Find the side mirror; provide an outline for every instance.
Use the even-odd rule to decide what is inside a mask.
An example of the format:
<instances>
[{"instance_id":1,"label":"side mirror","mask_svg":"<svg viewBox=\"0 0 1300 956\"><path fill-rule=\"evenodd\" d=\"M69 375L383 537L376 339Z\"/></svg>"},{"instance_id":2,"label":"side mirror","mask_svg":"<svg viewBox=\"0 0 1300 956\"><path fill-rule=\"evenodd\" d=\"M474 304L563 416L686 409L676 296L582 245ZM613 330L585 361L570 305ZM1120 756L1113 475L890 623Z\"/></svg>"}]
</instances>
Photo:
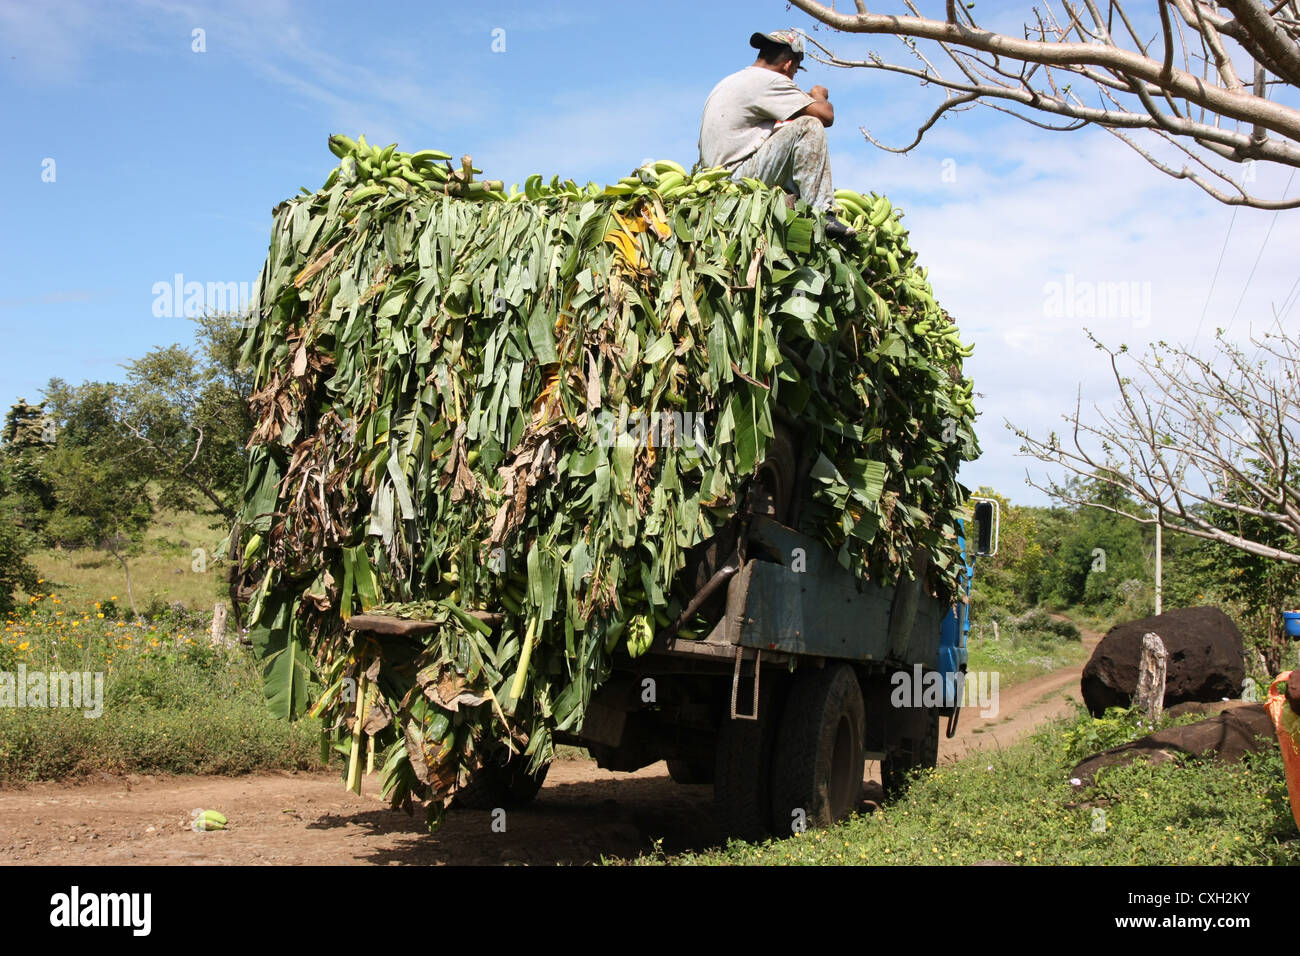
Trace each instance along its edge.
<instances>
[{"instance_id":1,"label":"side mirror","mask_svg":"<svg viewBox=\"0 0 1300 956\"><path fill-rule=\"evenodd\" d=\"M977 526L976 545L975 553L982 557L993 557L997 552L1000 512L998 502L990 499L971 499L975 502L974 511L974 519Z\"/></svg>"}]
</instances>

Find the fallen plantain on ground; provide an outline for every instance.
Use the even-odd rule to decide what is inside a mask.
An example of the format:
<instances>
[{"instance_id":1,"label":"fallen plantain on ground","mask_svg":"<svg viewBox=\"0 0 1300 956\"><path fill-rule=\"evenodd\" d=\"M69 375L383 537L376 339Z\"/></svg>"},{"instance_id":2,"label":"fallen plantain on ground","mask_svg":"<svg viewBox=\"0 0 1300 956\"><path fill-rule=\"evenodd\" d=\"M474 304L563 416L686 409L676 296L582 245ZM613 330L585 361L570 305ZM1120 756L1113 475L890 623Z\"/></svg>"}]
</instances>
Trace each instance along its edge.
<instances>
[{"instance_id":1,"label":"fallen plantain on ground","mask_svg":"<svg viewBox=\"0 0 1300 956\"><path fill-rule=\"evenodd\" d=\"M688 551L732 520L781 420L815 451L799 524L861 574L887 584L920 553L929 558L931 587L950 598L957 573L955 528L966 498L956 469L977 455L971 382L962 373L963 344L933 294L888 200L856 196L859 243L846 249L824 239L821 221L802 202L789 210L782 191L656 162L610 188L530 177L523 192L477 183L468 156L455 167L444 152L405 154L334 136L330 147L344 159L323 189L280 204L242 355L255 374L253 434L243 509L230 543L251 592L250 625L273 710L292 717L310 708L330 726L327 742L347 758L349 786L358 787L363 766L382 770L394 806L429 798L433 821L470 772L510 748L540 765L552 757L555 730L577 730L614 653L641 654L691 596L677 579ZM419 637L359 635L343 623L362 611L431 621Z\"/></svg>"}]
</instances>

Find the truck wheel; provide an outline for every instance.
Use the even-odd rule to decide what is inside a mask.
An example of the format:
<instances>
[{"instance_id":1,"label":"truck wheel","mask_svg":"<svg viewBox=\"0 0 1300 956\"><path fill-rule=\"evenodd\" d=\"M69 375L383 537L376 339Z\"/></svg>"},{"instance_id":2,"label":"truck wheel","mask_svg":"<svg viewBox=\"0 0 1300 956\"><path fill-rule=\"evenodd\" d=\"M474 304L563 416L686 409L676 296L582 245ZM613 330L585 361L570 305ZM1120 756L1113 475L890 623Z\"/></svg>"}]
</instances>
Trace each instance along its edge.
<instances>
[{"instance_id":1,"label":"truck wheel","mask_svg":"<svg viewBox=\"0 0 1300 956\"><path fill-rule=\"evenodd\" d=\"M715 768L706 761L671 759L666 761L670 776L673 781L682 785L707 785L713 782Z\"/></svg>"},{"instance_id":2,"label":"truck wheel","mask_svg":"<svg viewBox=\"0 0 1300 956\"><path fill-rule=\"evenodd\" d=\"M923 739L905 737L901 739L897 748L888 752L881 764L882 784L886 799L895 799L906 791L911 773L919 769L931 769L937 765L940 725L940 714L936 711L929 711L927 715L926 732Z\"/></svg>"},{"instance_id":3,"label":"truck wheel","mask_svg":"<svg viewBox=\"0 0 1300 956\"><path fill-rule=\"evenodd\" d=\"M796 442L789 428L779 423L775 428L765 459L758 467L748 495L748 508L752 513L766 515L781 523L787 523L792 508L798 459Z\"/></svg>"},{"instance_id":4,"label":"truck wheel","mask_svg":"<svg viewBox=\"0 0 1300 956\"><path fill-rule=\"evenodd\" d=\"M714 816L719 828L727 837L752 842L764 839L770 835L771 803L771 763L779 703L775 694L763 693L758 720L736 720L724 713L716 745L714 780Z\"/></svg>"},{"instance_id":5,"label":"truck wheel","mask_svg":"<svg viewBox=\"0 0 1300 956\"><path fill-rule=\"evenodd\" d=\"M483 810L519 808L532 801L541 789L549 769L549 762L535 775L529 774L527 769L530 759L520 755L511 757L504 766L490 764L482 767L472 775L467 785L456 792L453 803L456 808Z\"/></svg>"},{"instance_id":6,"label":"truck wheel","mask_svg":"<svg viewBox=\"0 0 1300 956\"><path fill-rule=\"evenodd\" d=\"M775 833L788 836L796 826L825 827L855 810L861 799L865 762L865 707L858 681L852 668L844 664L829 664L822 669L798 672L784 711L776 740L773 761L772 827Z\"/></svg>"}]
</instances>

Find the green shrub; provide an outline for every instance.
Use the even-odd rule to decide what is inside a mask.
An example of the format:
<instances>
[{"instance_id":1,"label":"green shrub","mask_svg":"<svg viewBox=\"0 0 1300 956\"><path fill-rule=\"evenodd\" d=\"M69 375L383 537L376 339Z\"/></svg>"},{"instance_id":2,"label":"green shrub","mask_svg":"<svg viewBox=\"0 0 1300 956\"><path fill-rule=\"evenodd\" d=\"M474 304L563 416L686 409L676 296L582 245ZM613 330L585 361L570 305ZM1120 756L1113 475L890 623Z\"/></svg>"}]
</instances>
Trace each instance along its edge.
<instances>
[{"instance_id":1,"label":"green shrub","mask_svg":"<svg viewBox=\"0 0 1300 956\"><path fill-rule=\"evenodd\" d=\"M31 548L30 536L21 529L3 498L3 483L0 479L0 614L11 614L15 609L15 595L20 591L34 591L38 585L38 573L27 561Z\"/></svg>"},{"instance_id":2,"label":"green shrub","mask_svg":"<svg viewBox=\"0 0 1300 956\"><path fill-rule=\"evenodd\" d=\"M1081 640L1081 632L1075 624L1067 619L1058 619L1043 609L1035 608L1007 622L1019 632L1026 634L1040 633L1070 640Z\"/></svg>"},{"instance_id":3,"label":"green shrub","mask_svg":"<svg viewBox=\"0 0 1300 956\"><path fill-rule=\"evenodd\" d=\"M109 601L76 612L62 605L57 597L46 594L33 597L27 608L9 617L0 647L0 669L13 672L20 662L33 671L90 671L104 674L102 715L89 720L81 708L0 708L0 783L69 778L93 772L242 773L262 769L320 769L319 722L307 719L293 724L277 719L266 709L258 667L247 649L214 647L207 641L202 618L179 613L162 614L157 622L114 621Z\"/></svg>"},{"instance_id":4,"label":"green shrub","mask_svg":"<svg viewBox=\"0 0 1300 956\"><path fill-rule=\"evenodd\" d=\"M1143 722L1141 715L1136 710L1114 707L1108 708L1100 719L1091 717L1084 708L1080 707L1075 724L1062 731L1061 740L1064 757L1070 763L1076 763L1092 755L1130 742L1152 732L1156 728Z\"/></svg>"},{"instance_id":5,"label":"green shrub","mask_svg":"<svg viewBox=\"0 0 1300 956\"><path fill-rule=\"evenodd\" d=\"M974 624L968 644L969 654L968 669L972 671L995 671L999 673L1000 686L1004 688L1020 681L1047 673L1058 668L1081 663L1085 656L1079 629L1069 620L1057 620L1045 611L1037 609L1017 615L1002 608L990 608L973 617Z\"/></svg>"}]
</instances>

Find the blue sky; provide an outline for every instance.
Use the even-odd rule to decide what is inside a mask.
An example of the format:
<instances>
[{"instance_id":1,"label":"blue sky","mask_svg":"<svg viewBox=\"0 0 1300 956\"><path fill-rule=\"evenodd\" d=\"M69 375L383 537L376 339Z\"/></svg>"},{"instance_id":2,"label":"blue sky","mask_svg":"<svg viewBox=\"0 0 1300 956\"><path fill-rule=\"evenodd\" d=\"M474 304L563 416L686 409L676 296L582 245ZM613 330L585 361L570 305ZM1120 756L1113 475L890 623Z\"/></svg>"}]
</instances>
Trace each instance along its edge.
<instances>
[{"instance_id":1,"label":"blue sky","mask_svg":"<svg viewBox=\"0 0 1300 956\"><path fill-rule=\"evenodd\" d=\"M470 153L488 174L512 183L534 172L608 183L650 156L693 162L701 103L716 80L751 61L750 31L813 24L785 2L520 3L152 2L148 0L0 0L0 92L11 137L0 157L6 227L0 235L0 404L35 397L52 375L72 381L118 378L122 363L160 345L191 340L188 321L154 315L154 285L182 274L186 281L252 284L265 254L272 206L304 186L317 187L336 161L324 144L330 132L365 133L372 142ZM1085 401L1110 401L1102 355L1089 350L1080 327L1135 347L1159 338L1208 344L1217 324L1240 338L1282 304L1297 278L1300 213L1232 212L1188 185L1169 181L1104 132L1047 133L981 108L944 120L910 156L888 155L865 142L859 126L895 145L906 141L939 99L907 78L813 65L800 81L828 86L839 118L830 135L836 185L886 192L901 207L937 293L978 348L968 367L976 378L985 456L962 474L968 484L990 483L1019 500L1041 500L1022 484L1027 466L1002 421L1050 430L1081 389ZM1044 305L1049 286L1067 283L1136 282L1151 305L1122 316L1060 316ZM826 39L842 54L897 53L896 40L844 37ZM1014 27L1029 13L1029 4L979 4L991 22ZM1260 191L1280 195L1287 176L1260 169ZM1232 232L1221 270L1210 286L1230 220ZM42 180L53 159L54 182ZM206 50L194 52L196 29Z\"/></svg>"}]
</instances>

